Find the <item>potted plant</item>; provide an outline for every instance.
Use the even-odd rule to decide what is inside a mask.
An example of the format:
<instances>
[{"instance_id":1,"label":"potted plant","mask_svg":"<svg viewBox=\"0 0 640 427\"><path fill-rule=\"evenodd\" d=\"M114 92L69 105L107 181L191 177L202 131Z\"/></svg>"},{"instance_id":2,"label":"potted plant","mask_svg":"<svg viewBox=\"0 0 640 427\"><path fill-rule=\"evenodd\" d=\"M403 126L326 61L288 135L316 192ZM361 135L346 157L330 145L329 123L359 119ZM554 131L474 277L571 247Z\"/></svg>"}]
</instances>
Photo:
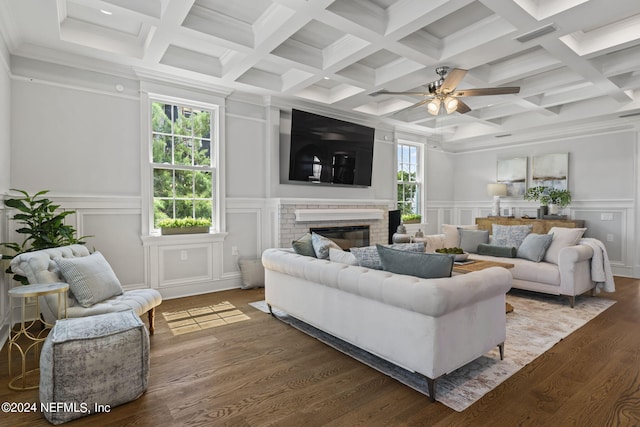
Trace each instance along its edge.
<instances>
[{"instance_id":1,"label":"potted plant","mask_svg":"<svg viewBox=\"0 0 640 427\"><path fill-rule=\"evenodd\" d=\"M546 214L547 210L552 214L557 214L557 208L563 208L569 205L571 201L571 194L569 190L563 189L557 189L546 186L536 186L528 189L524 196L524 200L537 201L541 204L538 217L542 217L541 213Z\"/></svg>"},{"instance_id":2,"label":"potted plant","mask_svg":"<svg viewBox=\"0 0 640 427\"><path fill-rule=\"evenodd\" d=\"M189 234L200 233L208 233L211 225L211 220L207 218L182 218L172 219L168 218L158 221L157 226L161 231L161 235Z\"/></svg>"},{"instance_id":3,"label":"potted plant","mask_svg":"<svg viewBox=\"0 0 640 427\"><path fill-rule=\"evenodd\" d=\"M417 214L413 213L415 214L405 214L401 216L402 223L407 224L420 223L421 221L421 214Z\"/></svg>"},{"instance_id":4,"label":"potted plant","mask_svg":"<svg viewBox=\"0 0 640 427\"><path fill-rule=\"evenodd\" d=\"M48 192L48 190L40 191L32 195L22 190L11 189L15 191L21 193L24 197L9 198L4 201L5 206L19 211L10 219L18 222L21 226L15 232L26 236L22 243L12 242L5 242L0 244L16 253L12 255L3 255L2 258L11 259L20 253L75 244L84 244L83 239L90 236L76 237L76 231L73 226L63 223L66 217L75 213L75 211L59 211L60 206L54 204L50 199L40 197ZM23 284L28 284L27 278L14 273L13 278ZM13 274L9 266L5 273Z\"/></svg>"},{"instance_id":5,"label":"potted plant","mask_svg":"<svg viewBox=\"0 0 640 427\"><path fill-rule=\"evenodd\" d=\"M559 208L561 209L567 206L571 203L571 194L569 190L563 189L553 189L553 188L549 190L549 196L551 200L549 204L549 214L557 214Z\"/></svg>"}]
</instances>

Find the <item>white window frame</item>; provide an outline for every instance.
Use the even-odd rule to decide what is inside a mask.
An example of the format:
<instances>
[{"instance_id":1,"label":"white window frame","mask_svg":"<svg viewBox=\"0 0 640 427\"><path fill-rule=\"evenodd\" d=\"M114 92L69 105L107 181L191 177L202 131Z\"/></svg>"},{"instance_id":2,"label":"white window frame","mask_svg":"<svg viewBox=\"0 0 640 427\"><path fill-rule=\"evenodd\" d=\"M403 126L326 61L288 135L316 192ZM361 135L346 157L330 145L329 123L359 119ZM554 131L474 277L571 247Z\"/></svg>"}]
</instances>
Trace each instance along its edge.
<instances>
[{"instance_id":1,"label":"white window frame","mask_svg":"<svg viewBox=\"0 0 640 427\"><path fill-rule=\"evenodd\" d=\"M396 159L395 178L396 200L398 199L397 190L398 184L402 183L397 178L398 173L400 170L400 158L398 158L398 151L401 146L408 146L416 149L416 178L415 183L416 187L417 201L416 213L422 215L422 222L425 222L424 174L425 154L425 147L423 144L404 140L398 140L396 146ZM396 207L400 210L400 205Z\"/></svg>"},{"instance_id":2,"label":"white window frame","mask_svg":"<svg viewBox=\"0 0 640 427\"><path fill-rule=\"evenodd\" d=\"M225 221L224 142L224 98L212 96L212 102L206 102L196 99L189 99L152 92L143 91L141 95L141 108L142 172L142 234L148 236L159 235L159 230L154 228L154 212L153 175L154 165L152 155L152 146L151 111L153 101L211 111L211 139L212 201L213 205L212 214L212 224L210 234L225 234Z\"/></svg>"}]
</instances>

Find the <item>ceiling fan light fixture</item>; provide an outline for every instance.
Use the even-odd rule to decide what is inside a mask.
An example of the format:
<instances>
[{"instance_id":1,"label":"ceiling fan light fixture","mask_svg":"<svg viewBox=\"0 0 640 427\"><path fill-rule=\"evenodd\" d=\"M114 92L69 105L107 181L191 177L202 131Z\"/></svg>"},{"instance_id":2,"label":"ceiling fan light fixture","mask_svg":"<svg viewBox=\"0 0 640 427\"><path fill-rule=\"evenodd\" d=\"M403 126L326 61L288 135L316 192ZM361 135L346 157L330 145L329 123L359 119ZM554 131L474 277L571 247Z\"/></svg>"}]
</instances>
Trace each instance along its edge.
<instances>
[{"instance_id":1,"label":"ceiling fan light fixture","mask_svg":"<svg viewBox=\"0 0 640 427\"><path fill-rule=\"evenodd\" d=\"M456 111L458 106L458 99L454 97L449 96L445 98L444 102L445 110L446 110L448 114L450 114Z\"/></svg>"},{"instance_id":2,"label":"ceiling fan light fixture","mask_svg":"<svg viewBox=\"0 0 640 427\"><path fill-rule=\"evenodd\" d=\"M428 103L427 104L427 110L430 114L434 115L438 115L438 113L440 109L441 102L439 98L434 98Z\"/></svg>"}]
</instances>

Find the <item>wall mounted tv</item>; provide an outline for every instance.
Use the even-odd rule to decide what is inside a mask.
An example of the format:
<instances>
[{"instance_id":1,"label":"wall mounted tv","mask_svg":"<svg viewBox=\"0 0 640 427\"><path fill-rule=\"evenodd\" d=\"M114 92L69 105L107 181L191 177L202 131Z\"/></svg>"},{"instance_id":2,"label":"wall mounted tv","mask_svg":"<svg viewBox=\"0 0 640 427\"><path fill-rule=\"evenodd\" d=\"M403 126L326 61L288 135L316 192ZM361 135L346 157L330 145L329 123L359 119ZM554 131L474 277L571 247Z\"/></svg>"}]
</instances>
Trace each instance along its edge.
<instances>
[{"instance_id":1,"label":"wall mounted tv","mask_svg":"<svg viewBox=\"0 0 640 427\"><path fill-rule=\"evenodd\" d=\"M361 125L293 109L291 120L291 137L289 171L289 181L331 185L360 186L371 186L372 166L375 129Z\"/></svg>"}]
</instances>

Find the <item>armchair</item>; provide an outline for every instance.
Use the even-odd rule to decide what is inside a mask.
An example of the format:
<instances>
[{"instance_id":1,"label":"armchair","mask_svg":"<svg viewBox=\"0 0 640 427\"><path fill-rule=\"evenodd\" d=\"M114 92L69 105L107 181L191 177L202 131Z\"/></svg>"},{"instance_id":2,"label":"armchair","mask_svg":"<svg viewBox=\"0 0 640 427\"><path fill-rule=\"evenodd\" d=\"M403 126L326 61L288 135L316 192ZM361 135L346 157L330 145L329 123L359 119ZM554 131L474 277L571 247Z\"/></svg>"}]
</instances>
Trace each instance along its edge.
<instances>
[{"instance_id":1,"label":"armchair","mask_svg":"<svg viewBox=\"0 0 640 427\"><path fill-rule=\"evenodd\" d=\"M12 272L25 276L31 284L64 282L70 284L70 290L67 295L67 317L72 318L83 317L132 309L139 316L148 313L150 335L154 333L154 319L155 309L162 301L162 295L155 289L140 289L123 291L118 280L108 264L98 252L91 253L84 245L70 245L67 246L22 253L13 258L10 264ZM58 311L58 297L51 295L40 297L39 303L45 322L55 323ZM61 265L65 270L61 271Z\"/></svg>"}]
</instances>

